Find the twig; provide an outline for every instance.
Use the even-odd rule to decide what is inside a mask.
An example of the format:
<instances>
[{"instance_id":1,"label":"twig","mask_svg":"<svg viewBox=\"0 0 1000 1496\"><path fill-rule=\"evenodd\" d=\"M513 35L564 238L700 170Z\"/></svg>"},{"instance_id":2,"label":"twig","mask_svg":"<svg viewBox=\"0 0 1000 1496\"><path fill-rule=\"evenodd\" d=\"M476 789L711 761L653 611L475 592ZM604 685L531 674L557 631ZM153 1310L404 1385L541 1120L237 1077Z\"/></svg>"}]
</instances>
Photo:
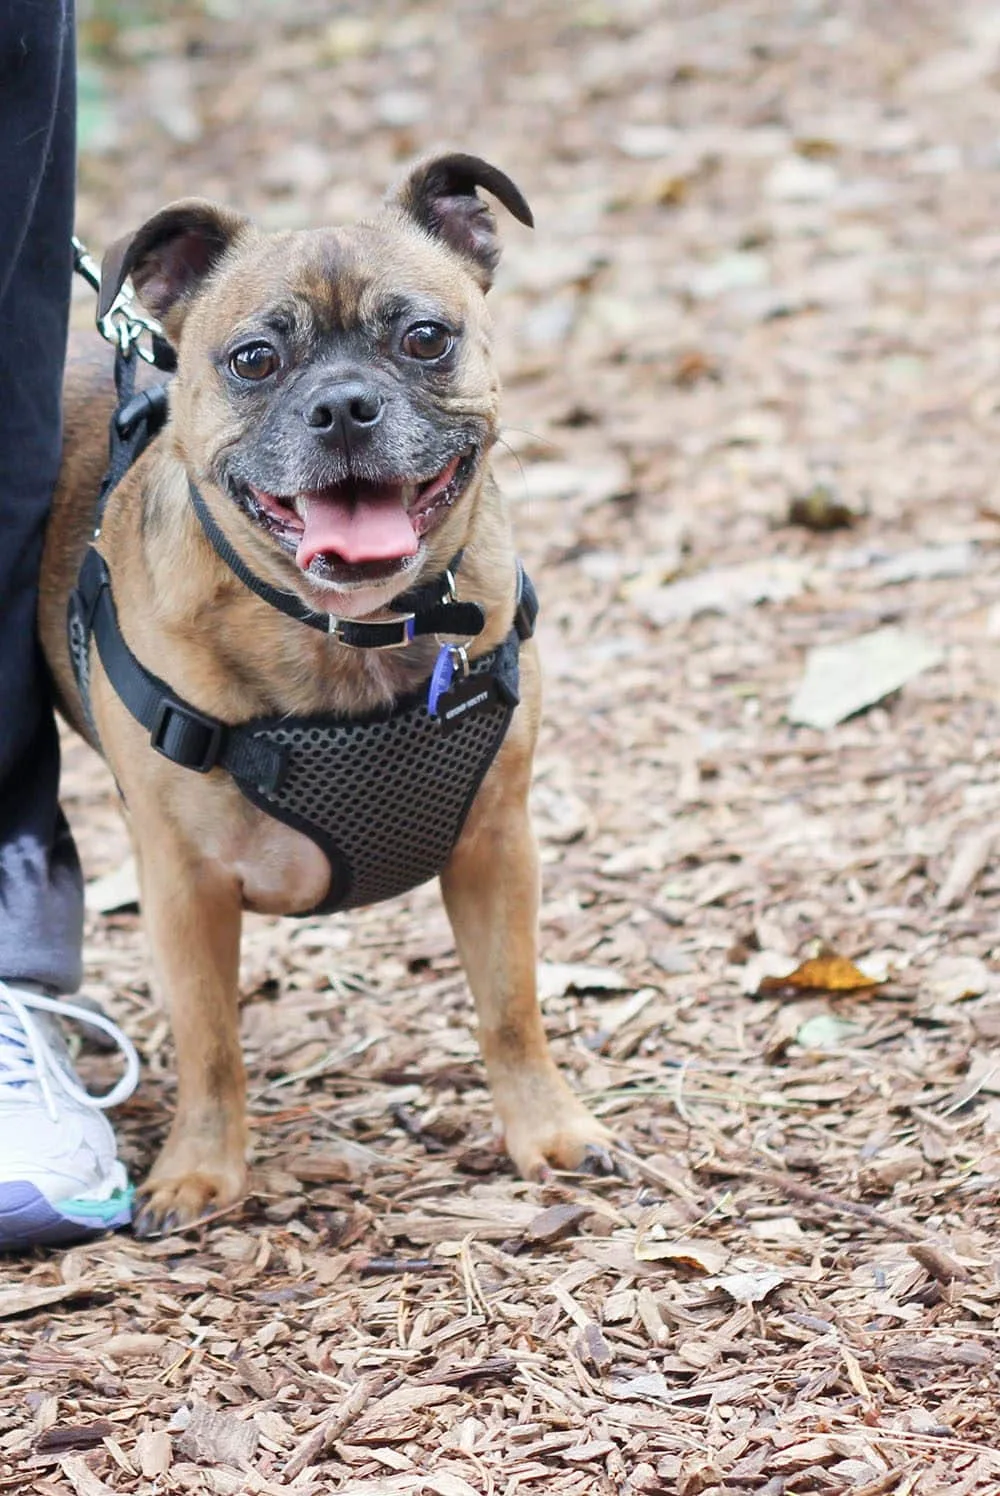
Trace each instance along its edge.
<instances>
[{"instance_id":1,"label":"twig","mask_svg":"<svg viewBox=\"0 0 1000 1496\"><path fill-rule=\"evenodd\" d=\"M718 1175L743 1179L772 1187L787 1197L817 1206L833 1213L851 1216L881 1228L906 1241L921 1243L934 1243L938 1240L932 1232L886 1215L874 1208L799 1182L780 1172L716 1160L700 1165L705 1171Z\"/></svg>"},{"instance_id":2,"label":"twig","mask_svg":"<svg viewBox=\"0 0 1000 1496\"><path fill-rule=\"evenodd\" d=\"M368 1257L357 1263L357 1271L362 1275L421 1273L444 1269L445 1265L442 1261L431 1258L420 1258L408 1259L393 1257Z\"/></svg>"},{"instance_id":3,"label":"twig","mask_svg":"<svg viewBox=\"0 0 1000 1496\"><path fill-rule=\"evenodd\" d=\"M286 1480L294 1479L307 1465L317 1462L347 1428L363 1411L375 1393L381 1390L385 1379L381 1377L363 1377L348 1393L339 1406L331 1410L321 1422L315 1426L294 1451L287 1462L282 1473Z\"/></svg>"}]
</instances>

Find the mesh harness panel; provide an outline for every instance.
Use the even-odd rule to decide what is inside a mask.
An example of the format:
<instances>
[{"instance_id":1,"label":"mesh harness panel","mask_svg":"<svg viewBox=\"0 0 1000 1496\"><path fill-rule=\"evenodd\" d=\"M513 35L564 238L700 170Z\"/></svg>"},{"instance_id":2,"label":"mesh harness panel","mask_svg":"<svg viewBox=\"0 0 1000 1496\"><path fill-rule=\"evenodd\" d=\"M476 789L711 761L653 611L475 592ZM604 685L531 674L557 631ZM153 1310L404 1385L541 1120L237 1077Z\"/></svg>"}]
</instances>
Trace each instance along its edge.
<instances>
[{"instance_id":1,"label":"mesh harness panel","mask_svg":"<svg viewBox=\"0 0 1000 1496\"><path fill-rule=\"evenodd\" d=\"M110 683L133 716L150 730L152 747L178 765L203 773L216 768L227 770L244 795L263 812L307 835L327 856L332 875L325 898L309 913L318 914L376 903L407 891L439 874L457 842L473 800L504 739L519 700L519 644L533 632L538 602L530 580L519 567L519 595L514 627L497 650L470 663L470 676L491 674L497 688L486 709L465 714L447 730L427 710L427 684L382 711L356 718L334 715L254 719L242 724L227 724L197 711L142 665L127 647L118 623L107 563L90 547L69 605L69 649L84 708L90 720L89 647L93 638ZM132 461L158 430L162 419L129 454ZM114 485L105 480L102 502ZM120 465L115 483L129 464Z\"/></svg>"},{"instance_id":2,"label":"mesh harness panel","mask_svg":"<svg viewBox=\"0 0 1000 1496\"><path fill-rule=\"evenodd\" d=\"M439 874L458 840L472 801L506 734L517 700L519 639L513 633L500 649L469 667L472 676L489 670L501 685L502 699L484 713L467 717L447 734L427 710L425 695L398 702L389 715L361 720L333 717L301 718L247 727L287 753L287 766L277 790L264 793L241 782L240 787L253 803L310 836L324 851L331 865L331 885L316 913L356 907L392 898Z\"/></svg>"}]
</instances>

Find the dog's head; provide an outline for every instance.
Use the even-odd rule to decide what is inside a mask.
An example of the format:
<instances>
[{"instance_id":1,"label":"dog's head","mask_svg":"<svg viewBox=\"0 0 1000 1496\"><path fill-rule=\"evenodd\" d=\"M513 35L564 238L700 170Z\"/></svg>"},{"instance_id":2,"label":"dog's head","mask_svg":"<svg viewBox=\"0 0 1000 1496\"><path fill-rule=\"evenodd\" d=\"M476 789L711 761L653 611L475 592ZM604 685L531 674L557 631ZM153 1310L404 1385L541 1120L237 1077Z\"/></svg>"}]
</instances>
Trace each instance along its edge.
<instances>
[{"instance_id":1,"label":"dog's head","mask_svg":"<svg viewBox=\"0 0 1000 1496\"><path fill-rule=\"evenodd\" d=\"M175 441L189 472L214 506L227 503L240 511L247 555L334 613L369 611L414 583L418 574L439 572L463 542L483 483L485 457L497 433L498 391L485 298L500 253L495 221L475 190L484 187L527 226L533 219L521 192L502 172L473 156L445 155L416 166L374 219L348 228L264 235L239 215L199 199L172 204L109 250L103 265L101 307L104 311L129 275L142 302L159 318L178 353L178 373L171 395Z\"/></svg>"}]
</instances>

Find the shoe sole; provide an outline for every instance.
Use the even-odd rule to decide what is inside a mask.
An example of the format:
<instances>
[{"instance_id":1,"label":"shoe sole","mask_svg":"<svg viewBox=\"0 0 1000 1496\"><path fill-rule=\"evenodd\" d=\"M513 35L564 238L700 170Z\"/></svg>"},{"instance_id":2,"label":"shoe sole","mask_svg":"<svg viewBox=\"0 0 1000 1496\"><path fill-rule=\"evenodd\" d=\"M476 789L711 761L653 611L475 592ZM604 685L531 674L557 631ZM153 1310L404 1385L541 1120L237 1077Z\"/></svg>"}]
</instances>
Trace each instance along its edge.
<instances>
[{"instance_id":1,"label":"shoe sole","mask_svg":"<svg viewBox=\"0 0 1000 1496\"><path fill-rule=\"evenodd\" d=\"M117 1192L106 1200L64 1200L54 1205L30 1182L12 1181L0 1184L0 1251L21 1250L34 1246L53 1246L64 1245L126 1226L131 1221L133 1192L131 1187Z\"/></svg>"}]
</instances>

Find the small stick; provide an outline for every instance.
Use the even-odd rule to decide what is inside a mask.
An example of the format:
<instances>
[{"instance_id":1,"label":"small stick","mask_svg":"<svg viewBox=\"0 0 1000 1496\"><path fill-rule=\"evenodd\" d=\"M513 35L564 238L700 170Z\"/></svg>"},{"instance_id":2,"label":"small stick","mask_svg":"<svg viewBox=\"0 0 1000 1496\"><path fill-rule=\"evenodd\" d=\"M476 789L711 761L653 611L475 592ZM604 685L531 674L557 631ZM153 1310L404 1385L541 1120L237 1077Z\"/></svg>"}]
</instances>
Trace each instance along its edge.
<instances>
[{"instance_id":1,"label":"small stick","mask_svg":"<svg viewBox=\"0 0 1000 1496\"><path fill-rule=\"evenodd\" d=\"M331 1410L321 1422L315 1426L294 1451L287 1462L282 1473L286 1480L294 1479L307 1465L317 1462L355 1419L361 1414L376 1391L381 1389L382 1378L363 1377L347 1394L339 1406Z\"/></svg>"},{"instance_id":2,"label":"small stick","mask_svg":"<svg viewBox=\"0 0 1000 1496\"><path fill-rule=\"evenodd\" d=\"M445 1263L431 1258L406 1259L393 1257L369 1257L360 1262L357 1269L362 1276L366 1275L426 1272L443 1269Z\"/></svg>"},{"instance_id":3,"label":"small stick","mask_svg":"<svg viewBox=\"0 0 1000 1496\"><path fill-rule=\"evenodd\" d=\"M933 1243L938 1240L932 1232L886 1215L871 1206L850 1200L799 1182L779 1172L724 1162L720 1160L702 1166L707 1172L742 1179L772 1187L792 1199L815 1205L830 1212L852 1216L888 1231L903 1240L918 1243Z\"/></svg>"}]
</instances>

